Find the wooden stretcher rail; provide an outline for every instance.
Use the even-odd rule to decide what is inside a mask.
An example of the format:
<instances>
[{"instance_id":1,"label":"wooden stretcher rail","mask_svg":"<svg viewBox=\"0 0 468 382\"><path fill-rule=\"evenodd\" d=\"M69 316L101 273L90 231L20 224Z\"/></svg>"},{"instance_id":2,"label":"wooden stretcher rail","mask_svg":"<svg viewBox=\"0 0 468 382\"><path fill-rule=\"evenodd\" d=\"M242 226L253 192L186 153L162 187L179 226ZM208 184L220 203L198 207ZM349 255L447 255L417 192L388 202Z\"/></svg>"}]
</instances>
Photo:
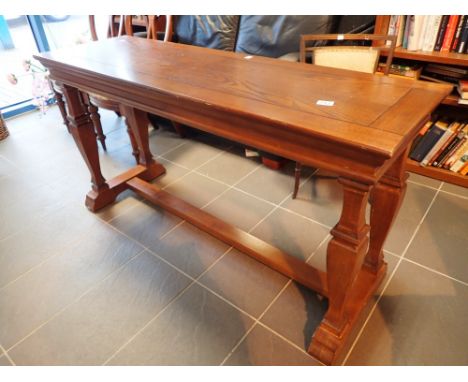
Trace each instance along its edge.
<instances>
[{"instance_id":1,"label":"wooden stretcher rail","mask_svg":"<svg viewBox=\"0 0 468 382\"><path fill-rule=\"evenodd\" d=\"M153 203L178 216L206 232L281 273L314 290L324 296L328 296L326 273L315 268L244 231L217 218L210 214L195 207L181 199L174 196L162 190L158 187L136 177L127 181L128 187L137 193Z\"/></svg>"}]
</instances>

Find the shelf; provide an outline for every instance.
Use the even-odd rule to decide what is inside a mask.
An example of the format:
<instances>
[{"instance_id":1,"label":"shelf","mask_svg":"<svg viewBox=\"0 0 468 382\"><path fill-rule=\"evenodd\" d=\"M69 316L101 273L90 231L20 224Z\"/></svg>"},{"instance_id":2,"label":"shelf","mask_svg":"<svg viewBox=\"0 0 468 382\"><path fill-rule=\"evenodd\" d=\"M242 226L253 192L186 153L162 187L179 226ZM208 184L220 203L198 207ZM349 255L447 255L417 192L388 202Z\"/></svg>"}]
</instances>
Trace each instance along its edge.
<instances>
[{"instance_id":1,"label":"shelf","mask_svg":"<svg viewBox=\"0 0 468 382\"><path fill-rule=\"evenodd\" d=\"M415 173L435 179L468 188L468 176L464 176L460 174L452 172L448 170L437 168L430 166L425 166L427 167L420 166L418 162L408 159L406 166L406 170Z\"/></svg>"},{"instance_id":2,"label":"shelf","mask_svg":"<svg viewBox=\"0 0 468 382\"><path fill-rule=\"evenodd\" d=\"M394 58L400 58L418 61L429 62L452 65L463 66L465 67L468 66L468 54L455 53L451 52L437 52L409 51L403 48L399 47L394 50ZM382 55L386 55L388 51L382 50Z\"/></svg>"},{"instance_id":3,"label":"shelf","mask_svg":"<svg viewBox=\"0 0 468 382\"><path fill-rule=\"evenodd\" d=\"M459 107L463 108L467 108L468 106L468 105L458 103L458 96L454 94L452 94L448 96L440 103L446 105Z\"/></svg>"}]
</instances>

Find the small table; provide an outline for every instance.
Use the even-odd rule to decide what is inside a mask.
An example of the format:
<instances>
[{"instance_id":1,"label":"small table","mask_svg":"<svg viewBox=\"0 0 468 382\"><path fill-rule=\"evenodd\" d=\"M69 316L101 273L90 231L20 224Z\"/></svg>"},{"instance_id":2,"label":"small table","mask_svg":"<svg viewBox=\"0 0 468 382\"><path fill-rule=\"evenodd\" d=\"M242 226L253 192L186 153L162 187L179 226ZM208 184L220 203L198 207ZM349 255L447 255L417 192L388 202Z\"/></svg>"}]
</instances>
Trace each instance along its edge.
<instances>
[{"instance_id":1,"label":"small table","mask_svg":"<svg viewBox=\"0 0 468 382\"><path fill-rule=\"evenodd\" d=\"M398 79L190 46L128 37L120 37L35 56L49 70L52 79L62 85L66 101L71 132L91 174L92 188L86 197L86 206L93 212L114 202L120 192L130 189L272 268L327 297L329 301L327 313L313 335L308 352L325 364L338 364L353 338L359 316L384 277L386 270L382 248L402 201L406 186L405 162L410 144L437 105L450 93L452 87L402 79ZM149 181L165 172L165 168L154 160L149 148L147 111L190 126L311 166L333 171L339 175L338 182L343 186L343 205L340 219L331 231L332 237L327 250L327 273L323 272L255 237L223 221L158 188ZM138 148L138 165L106 182L101 172L95 133L82 92L97 94L119 102ZM369 200L371 204L370 222L366 222L365 210Z\"/></svg>"}]
</instances>

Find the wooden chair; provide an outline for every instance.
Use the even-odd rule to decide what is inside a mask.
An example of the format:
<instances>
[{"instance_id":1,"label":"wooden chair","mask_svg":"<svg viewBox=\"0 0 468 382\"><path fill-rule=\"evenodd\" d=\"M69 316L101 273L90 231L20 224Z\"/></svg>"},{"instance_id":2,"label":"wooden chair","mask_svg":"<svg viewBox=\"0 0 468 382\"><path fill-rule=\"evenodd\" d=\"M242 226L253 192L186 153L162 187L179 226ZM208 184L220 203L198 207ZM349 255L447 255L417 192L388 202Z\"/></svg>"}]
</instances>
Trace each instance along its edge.
<instances>
[{"instance_id":1,"label":"wooden chair","mask_svg":"<svg viewBox=\"0 0 468 382\"><path fill-rule=\"evenodd\" d=\"M160 37L164 41L170 41L172 37L172 16L143 15L138 17L133 15L111 15L108 20L107 35L108 38L117 37L124 35L135 35L134 27L139 26L146 30L145 37L153 39ZM121 114L120 104L118 102L96 94L83 94L82 95L84 103L88 105L88 111L94 126L97 137L101 144L104 150L106 150L105 137L102 127L98 108L102 108L114 111L120 118ZM67 115L61 89L58 84L52 84L59 108L68 130L69 130ZM95 16L90 14L89 19L91 39L95 41L99 40L96 26ZM137 162L139 154L136 142L126 120L128 132L132 147L132 152Z\"/></svg>"},{"instance_id":2,"label":"wooden chair","mask_svg":"<svg viewBox=\"0 0 468 382\"><path fill-rule=\"evenodd\" d=\"M366 34L323 34L321 35L302 35L300 41L300 63L306 63L310 60L313 64L368 73L375 73L378 65L381 51L384 48L387 52L387 58L383 75L388 75L393 58L396 40L396 36L388 35ZM296 199L299 187L302 165L300 162L296 162L294 190L292 198ZM349 45L349 42L356 42L354 41L371 42L373 45ZM329 43L333 41L333 45L316 44L325 41ZM334 178L326 176L315 176L325 178ZM315 46L307 46L312 42Z\"/></svg>"}]
</instances>

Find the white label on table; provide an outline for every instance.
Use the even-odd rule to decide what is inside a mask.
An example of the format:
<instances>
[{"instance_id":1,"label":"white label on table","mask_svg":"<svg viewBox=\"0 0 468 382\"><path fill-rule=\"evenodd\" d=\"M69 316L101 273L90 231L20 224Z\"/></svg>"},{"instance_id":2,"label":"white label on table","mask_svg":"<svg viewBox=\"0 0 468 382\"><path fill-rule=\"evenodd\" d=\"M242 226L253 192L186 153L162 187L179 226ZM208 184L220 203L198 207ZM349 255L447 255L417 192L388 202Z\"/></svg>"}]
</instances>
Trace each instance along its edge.
<instances>
[{"instance_id":1,"label":"white label on table","mask_svg":"<svg viewBox=\"0 0 468 382\"><path fill-rule=\"evenodd\" d=\"M254 57L250 55L247 56L246 56L243 58L248 60Z\"/></svg>"},{"instance_id":2,"label":"white label on table","mask_svg":"<svg viewBox=\"0 0 468 382\"><path fill-rule=\"evenodd\" d=\"M343 34L339 34L337 37L337 40L344 40L344 35Z\"/></svg>"},{"instance_id":3,"label":"white label on table","mask_svg":"<svg viewBox=\"0 0 468 382\"><path fill-rule=\"evenodd\" d=\"M315 103L318 105L323 106L334 106L334 101L324 100L319 100Z\"/></svg>"}]
</instances>

